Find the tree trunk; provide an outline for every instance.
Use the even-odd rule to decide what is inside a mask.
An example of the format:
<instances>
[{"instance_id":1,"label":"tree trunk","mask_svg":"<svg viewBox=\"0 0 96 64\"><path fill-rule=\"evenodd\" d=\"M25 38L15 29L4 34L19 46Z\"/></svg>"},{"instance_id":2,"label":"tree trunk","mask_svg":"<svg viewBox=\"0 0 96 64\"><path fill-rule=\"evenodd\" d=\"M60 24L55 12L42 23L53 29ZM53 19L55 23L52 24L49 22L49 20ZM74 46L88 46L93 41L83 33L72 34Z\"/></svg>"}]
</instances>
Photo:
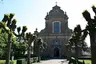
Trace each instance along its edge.
<instances>
[{"instance_id":1,"label":"tree trunk","mask_svg":"<svg viewBox=\"0 0 96 64\"><path fill-rule=\"evenodd\" d=\"M33 53L36 57L36 41L35 39L33 46L34 44Z\"/></svg>"},{"instance_id":2,"label":"tree trunk","mask_svg":"<svg viewBox=\"0 0 96 64\"><path fill-rule=\"evenodd\" d=\"M38 47L38 62L40 62L40 44Z\"/></svg>"},{"instance_id":3,"label":"tree trunk","mask_svg":"<svg viewBox=\"0 0 96 64\"><path fill-rule=\"evenodd\" d=\"M96 40L96 34L92 32L90 33L90 37L91 49L91 56L92 64L96 64L96 43L95 38Z\"/></svg>"},{"instance_id":4,"label":"tree trunk","mask_svg":"<svg viewBox=\"0 0 96 64\"><path fill-rule=\"evenodd\" d=\"M8 46L7 50L8 54L7 52L6 64L10 64L10 59L11 47L11 34L8 34L8 43L7 48Z\"/></svg>"},{"instance_id":5,"label":"tree trunk","mask_svg":"<svg viewBox=\"0 0 96 64\"><path fill-rule=\"evenodd\" d=\"M28 60L27 58L27 64L30 64L30 55L31 57L30 53L31 49L30 50L31 46L29 44L28 49L28 55L27 53L28 57L27 56Z\"/></svg>"},{"instance_id":6,"label":"tree trunk","mask_svg":"<svg viewBox=\"0 0 96 64\"><path fill-rule=\"evenodd\" d=\"M68 52L67 56L67 60L70 60L71 58L72 53L71 48L71 46L68 46L67 49L68 49L67 52Z\"/></svg>"},{"instance_id":7,"label":"tree trunk","mask_svg":"<svg viewBox=\"0 0 96 64\"><path fill-rule=\"evenodd\" d=\"M77 41L75 44L75 56L76 64L78 64L78 50Z\"/></svg>"}]
</instances>

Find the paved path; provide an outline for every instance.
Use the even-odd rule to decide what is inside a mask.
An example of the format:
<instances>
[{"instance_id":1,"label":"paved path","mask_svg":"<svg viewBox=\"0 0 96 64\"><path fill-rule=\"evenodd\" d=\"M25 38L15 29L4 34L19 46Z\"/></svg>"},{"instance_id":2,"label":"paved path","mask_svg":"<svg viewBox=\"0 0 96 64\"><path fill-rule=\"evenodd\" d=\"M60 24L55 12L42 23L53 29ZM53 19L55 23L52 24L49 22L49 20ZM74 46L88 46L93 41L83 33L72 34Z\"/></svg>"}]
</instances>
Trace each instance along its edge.
<instances>
[{"instance_id":1,"label":"paved path","mask_svg":"<svg viewBox=\"0 0 96 64\"><path fill-rule=\"evenodd\" d=\"M38 63L31 63L34 64L68 64L68 60L67 62L66 59L52 59L48 60L45 60L41 61Z\"/></svg>"}]
</instances>

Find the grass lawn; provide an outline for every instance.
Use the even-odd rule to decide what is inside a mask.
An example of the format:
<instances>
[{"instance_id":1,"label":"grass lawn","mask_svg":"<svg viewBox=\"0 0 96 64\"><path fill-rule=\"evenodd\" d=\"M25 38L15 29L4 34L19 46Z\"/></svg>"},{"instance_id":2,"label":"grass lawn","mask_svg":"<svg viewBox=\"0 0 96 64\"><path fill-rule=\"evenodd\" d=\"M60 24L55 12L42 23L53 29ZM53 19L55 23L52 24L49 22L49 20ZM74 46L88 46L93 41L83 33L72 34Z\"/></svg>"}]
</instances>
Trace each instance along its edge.
<instances>
[{"instance_id":1,"label":"grass lawn","mask_svg":"<svg viewBox=\"0 0 96 64\"><path fill-rule=\"evenodd\" d=\"M84 60L85 63L87 64L91 64L91 60ZM83 62L83 60L78 60L82 62Z\"/></svg>"}]
</instances>

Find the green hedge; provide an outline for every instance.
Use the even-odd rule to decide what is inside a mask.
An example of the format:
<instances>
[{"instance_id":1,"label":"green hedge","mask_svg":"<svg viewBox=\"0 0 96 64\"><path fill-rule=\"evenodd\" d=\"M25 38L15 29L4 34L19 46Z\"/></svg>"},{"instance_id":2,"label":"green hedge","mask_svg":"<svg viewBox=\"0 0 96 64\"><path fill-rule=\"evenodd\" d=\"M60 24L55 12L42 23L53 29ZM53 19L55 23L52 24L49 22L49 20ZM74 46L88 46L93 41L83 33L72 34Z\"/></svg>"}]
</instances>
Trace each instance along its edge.
<instances>
[{"instance_id":1,"label":"green hedge","mask_svg":"<svg viewBox=\"0 0 96 64\"><path fill-rule=\"evenodd\" d=\"M85 64L91 64L91 60L90 60L83 59L78 61L84 62L82 61L84 60Z\"/></svg>"},{"instance_id":2,"label":"green hedge","mask_svg":"<svg viewBox=\"0 0 96 64\"><path fill-rule=\"evenodd\" d=\"M27 59L19 59L17 60L13 60L11 61L10 59L10 64L27 64ZM30 58L30 63L38 62L38 57L32 57L34 58ZM4 60L0 60L0 64L5 64L6 61Z\"/></svg>"},{"instance_id":3,"label":"green hedge","mask_svg":"<svg viewBox=\"0 0 96 64\"><path fill-rule=\"evenodd\" d=\"M17 62L17 64L27 64L27 59L18 59ZM38 62L38 57L32 57L34 58L30 58L30 63Z\"/></svg>"},{"instance_id":4,"label":"green hedge","mask_svg":"<svg viewBox=\"0 0 96 64\"><path fill-rule=\"evenodd\" d=\"M17 60L13 60L11 61L10 59L10 64L17 64ZM5 64L6 61L4 60L0 60L0 64Z\"/></svg>"}]
</instances>

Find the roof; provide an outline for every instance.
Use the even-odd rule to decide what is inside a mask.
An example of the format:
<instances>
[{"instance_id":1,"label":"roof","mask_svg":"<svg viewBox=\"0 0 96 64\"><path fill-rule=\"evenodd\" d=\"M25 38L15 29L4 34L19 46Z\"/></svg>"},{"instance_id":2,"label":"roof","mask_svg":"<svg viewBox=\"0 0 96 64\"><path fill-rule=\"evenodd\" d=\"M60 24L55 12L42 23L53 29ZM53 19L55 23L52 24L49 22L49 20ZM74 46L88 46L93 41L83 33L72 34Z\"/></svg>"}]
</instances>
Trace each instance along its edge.
<instances>
[{"instance_id":1,"label":"roof","mask_svg":"<svg viewBox=\"0 0 96 64\"><path fill-rule=\"evenodd\" d=\"M55 5L52 9L52 10L49 11L49 14L48 12L45 18L45 20L47 20L53 18L58 18L56 17L68 19L68 17L66 13L67 12L63 12L65 11L61 10L59 6Z\"/></svg>"}]
</instances>

